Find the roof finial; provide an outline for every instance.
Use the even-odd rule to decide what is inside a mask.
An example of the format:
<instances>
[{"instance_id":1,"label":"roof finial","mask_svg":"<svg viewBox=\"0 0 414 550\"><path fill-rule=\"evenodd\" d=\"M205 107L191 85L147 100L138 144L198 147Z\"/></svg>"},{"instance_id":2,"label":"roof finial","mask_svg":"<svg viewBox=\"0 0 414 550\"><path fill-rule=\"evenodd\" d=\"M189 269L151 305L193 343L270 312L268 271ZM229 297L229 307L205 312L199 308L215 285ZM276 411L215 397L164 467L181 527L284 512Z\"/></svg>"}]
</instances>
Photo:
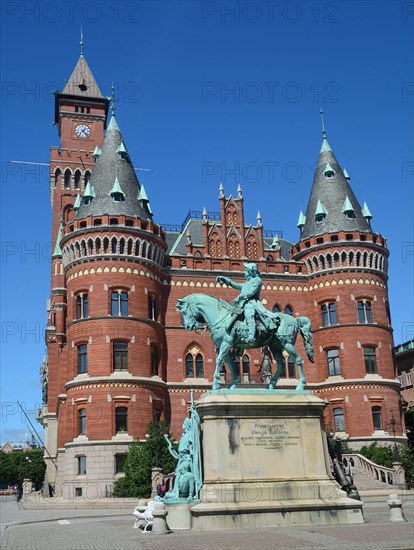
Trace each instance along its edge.
<instances>
[{"instance_id":1,"label":"roof finial","mask_svg":"<svg viewBox=\"0 0 414 550\"><path fill-rule=\"evenodd\" d=\"M327 134L324 123L324 112L322 107L321 106L320 111L322 127L322 134L324 139L326 139L326 134Z\"/></svg>"},{"instance_id":2,"label":"roof finial","mask_svg":"<svg viewBox=\"0 0 414 550\"><path fill-rule=\"evenodd\" d=\"M81 24L80 41L80 55L83 56L84 44L83 39L83 35L82 24Z\"/></svg>"},{"instance_id":3,"label":"roof finial","mask_svg":"<svg viewBox=\"0 0 414 550\"><path fill-rule=\"evenodd\" d=\"M113 81L111 87L112 95L110 96L111 106L111 115L114 116L116 107L115 106L115 102L117 101L115 97L115 88L114 83Z\"/></svg>"}]
</instances>

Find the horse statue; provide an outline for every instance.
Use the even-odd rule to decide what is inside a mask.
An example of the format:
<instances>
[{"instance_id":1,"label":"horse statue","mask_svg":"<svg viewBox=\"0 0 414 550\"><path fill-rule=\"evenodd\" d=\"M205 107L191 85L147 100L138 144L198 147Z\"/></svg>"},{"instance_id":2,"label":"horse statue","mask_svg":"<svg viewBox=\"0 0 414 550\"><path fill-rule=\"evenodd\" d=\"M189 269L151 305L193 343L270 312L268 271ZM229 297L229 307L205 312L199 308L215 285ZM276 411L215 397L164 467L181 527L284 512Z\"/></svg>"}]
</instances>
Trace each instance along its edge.
<instances>
[{"instance_id":1,"label":"horse statue","mask_svg":"<svg viewBox=\"0 0 414 550\"><path fill-rule=\"evenodd\" d=\"M291 359L295 361L300 375L295 391L302 391L306 383L302 365L302 359L295 348L296 337L299 331L302 336L309 361L314 362L313 354L314 352L309 318L305 317L295 318L287 314L267 311L269 319L268 328L259 322L254 342L250 343L246 342L248 331L247 322L239 317L233 323L234 307L222 299L206 294L193 293L177 301L177 310L181 313L186 330L200 330L200 324L206 324L210 331L213 342L218 351L212 389L215 390L220 389L220 371L224 360L227 365L231 374L230 390L236 388L238 380L233 363L235 353L231 350L236 350L236 355L241 355L243 350L268 346L277 364L277 369L269 384L268 389L274 389L285 365L283 352L287 353Z\"/></svg>"}]
</instances>

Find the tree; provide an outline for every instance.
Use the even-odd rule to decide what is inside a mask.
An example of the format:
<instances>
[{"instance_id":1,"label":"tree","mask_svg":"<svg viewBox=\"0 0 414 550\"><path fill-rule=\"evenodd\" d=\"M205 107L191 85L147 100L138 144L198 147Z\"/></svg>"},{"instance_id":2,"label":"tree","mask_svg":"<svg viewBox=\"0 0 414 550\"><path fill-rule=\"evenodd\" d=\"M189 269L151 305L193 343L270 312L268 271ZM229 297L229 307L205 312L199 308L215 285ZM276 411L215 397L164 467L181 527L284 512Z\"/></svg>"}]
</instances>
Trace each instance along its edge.
<instances>
[{"instance_id":1,"label":"tree","mask_svg":"<svg viewBox=\"0 0 414 550\"><path fill-rule=\"evenodd\" d=\"M408 445L412 448L414 448L414 407L410 407L412 408L407 409L404 414L405 418L405 422L408 440Z\"/></svg>"},{"instance_id":2,"label":"tree","mask_svg":"<svg viewBox=\"0 0 414 550\"><path fill-rule=\"evenodd\" d=\"M154 423L150 422L147 429L148 438L146 442L135 441L131 444L126 457L124 465L124 472L125 476L115 481L114 486L114 495L120 497L125 497L146 498L150 497L152 489L151 482L151 471L154 466L160 466L164 473L168 474L174 471L176 466L176 460L169 454L168 445L163 436L166 432L171 439L169 428L165 421L161 421L158 428L154 427Z\"/></svg>"},{"instance_id":3,"label":"tree","mask_svg":"<svg viewBox=\"0 0 414 550\"><path fill-rule=\"evenodd\" d=\"M36 449L25 451L19 451L11 453L0 452L0 482L5 485L21 485L26 476L30 478L36 486L40 486L44 479L46 467L43 457L44 450L40 449Z\"/></svg>"}]
</instances>

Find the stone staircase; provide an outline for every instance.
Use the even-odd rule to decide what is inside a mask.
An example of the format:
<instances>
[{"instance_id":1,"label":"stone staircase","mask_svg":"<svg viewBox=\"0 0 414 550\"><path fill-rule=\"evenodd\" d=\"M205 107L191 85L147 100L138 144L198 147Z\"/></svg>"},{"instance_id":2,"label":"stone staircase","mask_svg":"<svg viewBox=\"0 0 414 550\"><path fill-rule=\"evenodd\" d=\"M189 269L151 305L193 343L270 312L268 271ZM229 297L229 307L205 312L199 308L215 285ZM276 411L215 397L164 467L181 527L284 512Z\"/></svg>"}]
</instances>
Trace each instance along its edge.
<instances>
[{"instance_id":1,"label":"stone staircase","mask_svg":"<svg viewBox=\"0 0 414 550\"><path fill-rule=\"evenodd\" d=\"M393 489L401 489L402 482L397 469L384 467L374 463L361 455L356 454L343 454L343 461L348 473L348 463L353 464L352 469L354 482L359 492L367 493L382 491L388 492Z\"/></svg>"}]
</instances>

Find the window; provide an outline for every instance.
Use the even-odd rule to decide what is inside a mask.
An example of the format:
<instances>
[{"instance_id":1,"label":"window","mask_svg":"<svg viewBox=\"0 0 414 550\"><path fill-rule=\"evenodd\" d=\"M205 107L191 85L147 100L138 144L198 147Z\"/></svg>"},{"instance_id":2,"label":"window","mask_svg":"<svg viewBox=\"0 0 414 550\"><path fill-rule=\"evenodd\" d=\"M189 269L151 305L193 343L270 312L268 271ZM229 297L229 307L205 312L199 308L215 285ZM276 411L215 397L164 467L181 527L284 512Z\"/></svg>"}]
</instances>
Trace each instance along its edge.
<instances>
[{"instance_id":1,"label":"window","mask_svg":"<svg viewBox=\"0 0 414 550\"><path fill-rule=\"evenodd\" d=\"M75 173L75 181L74 185L75 189L80 189L81 172L78 169Z\"/></svg>"},{"instance_id":2,"label":"window","mask_svg":"<svg viewBox=\"0 0 414 550\"><path fill-rule=\"evenodd\" d=\"M194 353L188 353L185 358L186 372L186 377L189 378L191 377L204 378L204 361L201 353L192 354Z\"/></svg>"},{"instance_id":3,"label":"window","mask_svg":"<svg viewBox=\"0 0 414 550\"><path fill-rule=\"evenodd\" d=\"M337 408L333 411L334 413L335 432L341 432L345 431L344 414L344 412L342 408Z\"/></svg>"},{"instance_id":4,"label":"window","mask_svg":"<svg viewBox=\"0 0 414 550\"><path fill-rule=\"evenodd\" d=\"M70 170L68 169L67 169L64 174L64 186L67 190L68 189L70 188L71 174Z\"/></svg>"},{"instance_id":5,"label":"window","mask_svg":"<svg viewBox=\"0 0 414 550\"><path fill-rule=\"evenodd\" d=\"M87 349L87 344L79 344L77 350L78 348L78 372L79 374L88 372Z\"/></svg>"},{"instance_id":6,"label":"window","mask_svg":"<svg viewBox=\"0 0 414 550\"><path fill-rule=\"evenodd\" d=\"M326 355L327 353L328 375L331 376L340 375L340 367L339 350L337 349L333 349L331 350L327 350Z\"/></svg>"},{"instance_id":7,"label":"window","mask_svg":"<svg viewBox=\"0 0 414 550\"><path fill-rule=\"evenodd\" d=\"M293 309L288 305L287 305L284 310L284 313L289 315L293 315Z\"/></svg>"},{"instance_id":8,"label":"window","mask_svg":"<svg viewBox=\"0 0 414 550\"><path fill-rule=\"evenodd\" d=\"M391 316L389 304L388 302L385 302L386 315L387 321L388 326L391 326Z\"/></svg>"},{"instance_id":9,"label":"window","mask_svg":"<svg viewBox=\"0 0 414 550\"><path fill-rule=\"evenodd\" d=\"M122 454L115 454L115 475L124 472L124 466L125 460L127 455L124 453Z\"/></svg>"},{"instance_id":10,"label":"window","mask_svg":"<svg viewBox=\"0 0 414 550\"><path fill-rule=\"evenodd\" d=\"M336 324L336 312L335 303L329 303L325 304L322 304L321 309L323 326L328 326Z\"/></svg>"},{"instance_id":11,"label":"window","mask_svg":"<svg viewBox=\"0 0 414 550\"><path fill-rule=\"evenodd\" d=\"M398 378L399 382L401 387L403 387L403 379L402 375L399 375Z\"/></svg>"},{"instance_id":12,"label":"window","mask_svg":"<svg viewBox=\"0 0 414 550\"><path fill-rule=\"evenodd\" d=\"M411 374L410 372L406 372L406 384L407 386L411 386L412 384Z\"/></svg>"},{"instance_id":13,"label":"window","mask_svg":"<svg viewBox=\"0 0 414 550\"><path fill-rule=\"evenodd\" d=\"M158 374L158 363L159 365L158 356L158 349L155 347L151 347L151 375L153 376L157 376Z\"/></svg>"},{"instance_id":14,"label":"window","mask_svg":"<svg viewBox=\"0 0 414 550\"><path fill-rule=\"evenodd\" d=\"M148 318L155 321L157 318L157 307L156 299L154 296L150 295L148 297Z\"/></svg>"},{"instance_id":15,"label":"window","mask_svg":"<svg viewBox=\"0 0 414 550\"><path fill-rule=\"evenodd\" d=\"M381 407L379 406L375 406L373 407L372 408L372 417L373 419L374 431L381 430L383 429L382 422L382 416Z\"/></svg>"},{"instance_id":16,"label":"window","mask_svg":"<svg viewBox=\"0 0 414 550\"><path fill-rule=\"evenodd\" d=\"M295 362L289 358L288 361L288 377L291 378L296 378L296 375Z\"/></svg>"},{"instance_id":17,"label":"window","mask_svg":"<svg viewBox=\"0 0 414 550\"><path fill-rule=\"evenodd\" d=\"M275 304L272 310L273 313L276 313L281 311L281 309L279 305L277 304Z\"/></svg>"},{"instance_id":18,"label":"window","mask_svg":"<svg viewBox=\"0 0 414 550\"><path fill-rule=\"evenodd\" d=\"M113 371L128 371L128 342L113 342Z\"/></svg>"},{"instance_id":19,"label":"window","mask_svg":"<svg viewBox=\"0 0 414 550\"><path fill-rule=\"evenodd\" d=\"M75 497L82 497L82 488L80 487L76 487L75 490Z\"/></svg>"},{"instance_id":20,"label":"window","mask_svg":"<svg viewBox=\"0 0 414 550\"><path fill-rule=\"evenodd\" d=\"M88 295L87 293L83 293L78 295L76 300L77 308L77 319L83 319L88 317L89 315L88 302Z\"/></svg>"},{"instance_id":21,"label":"window","mask_svg":"<svg viewBox=\"0 0 414 550\"><path fill-rule=\"evenodd\" d=\"M87 458L85 455L82 455L77 457L78 465L78 475L84 475L86 474L86 470Z\"/></svg>"},{"instance_id":22,"label":"window","mask_svg":"<svg viewBox=\"0 0 414 550\"><path fill-rule=\"evenodd\" d=\"M78 435L82 435L86 434L86 410L85 408L81 408L78 412Z\"/></svg>"},{"instance_id":23,"label":"window","mask_svg":"<svg viewBox=\"0 0 414 550\"><path fill-rule=\"evenodd\" d=\"M117 407L115 411L116 430L117 434L119 432L127 432L128 427L127 424L128 412L127 407Z\"/></svg>"},{"instance_id":24,"label":"window","mask_svg":"<svg viewBox=\"0 0 414 550\"><path fill-rule=\"evenodd\" d=\"M359 323L372 323L371 306L371 302L366 300L362 300L357 302L358 310L358 319Z\"/></svg>"},{"instance_id":25,"label":"window","mask_svg":"<svg viewBox=\"0 0 414 550\"><path fill-rule=\"evenodd\" d=\"M124 291L117 290L111 292L111 316L128 316L128 293Z\"/></svg>"},{"instance_id":26,"label":"window","mask_svg":"<svg viewBox=\"0 0 414 550\"><path fill-rule=\"evenodd\" d=\"M364 358L366 373L369 374L373 374L377 373L376 357L375 352L375 348L369 347L365 347L364 350Z\"/></svg>"}]
</instances>

